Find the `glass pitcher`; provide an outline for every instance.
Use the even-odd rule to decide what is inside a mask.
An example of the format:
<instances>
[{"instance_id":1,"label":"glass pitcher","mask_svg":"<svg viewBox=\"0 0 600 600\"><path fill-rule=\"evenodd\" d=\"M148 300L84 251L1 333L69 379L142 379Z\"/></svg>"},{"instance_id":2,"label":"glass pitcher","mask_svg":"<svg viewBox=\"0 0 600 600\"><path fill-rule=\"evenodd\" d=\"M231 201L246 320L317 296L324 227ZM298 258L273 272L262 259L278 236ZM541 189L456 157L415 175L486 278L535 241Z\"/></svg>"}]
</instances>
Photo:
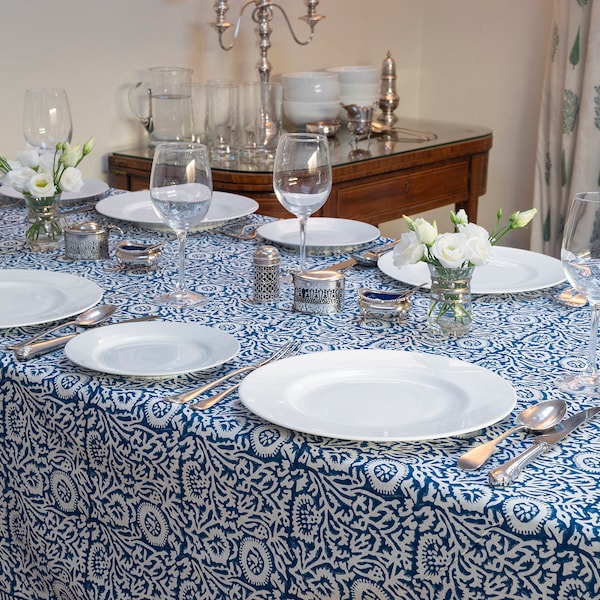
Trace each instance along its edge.
<instances>
[{"instance_id":1,"label":"glass pitcher","mask_svg":"<svg viewBox=\"0 0 600 600\"><path fill-rule=\"evenodd\" d=\"M147 70L147 81L141 81L131 88L129 94L129 102L134 113L148 132L151 145L161 142L170 141L193 141L192 90L192 69L180 67L154 67Z\"/></svg>"}]
</instances>

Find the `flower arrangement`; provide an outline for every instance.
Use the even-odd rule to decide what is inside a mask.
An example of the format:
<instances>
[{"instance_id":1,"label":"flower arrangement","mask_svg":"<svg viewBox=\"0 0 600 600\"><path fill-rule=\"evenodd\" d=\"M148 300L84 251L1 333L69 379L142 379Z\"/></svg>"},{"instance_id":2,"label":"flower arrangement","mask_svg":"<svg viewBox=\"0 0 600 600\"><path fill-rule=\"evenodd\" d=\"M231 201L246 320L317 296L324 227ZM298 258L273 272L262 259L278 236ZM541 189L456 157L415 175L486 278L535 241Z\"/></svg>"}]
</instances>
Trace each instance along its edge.
<instances>
[{"instance_id":1,"label":"flower arrangement","mask_svg":"<svg viewBox=\"0 0 600 600\"><path fill-rule=\"evenodd\" d=\"M34 148L27 148L18 153L15 161L9 161L0 155L0 172L5 174L4 183L23 194L27 205L29 226L25 236L30 248L37 250L52 250L59 246L62 234L62 223L57 214L56 199L63 192L78 192L83 185L83 176L77 167L83 159L93 148L94 139L90 138L85 144L72 145L67 142L58 142L53 153L40 153Z\"/></svg>"},{"instance_id":2,"label":"flower arrangement","mask_svg":"<svg viewBox=\"0 0 600 600\"><path fill-rule=\"evenodd\" d=\"M451 212L450 218L455 231L451 233L439 233L436 222L430 223L423 218L412 219L406 216L403 217L409 228L409 232L403 233L393 253L393 262L396 267L423 262L428 263L431 279L430 298L428 314L428 321L430 328L446 337L462 335L469 329L472 319L470 283L474 267L489 263L493 255L493 247L511 230L524 227L532 220L537 211L533 209L523 212L518 211L511 214L506 225L501 225L502 212L500 208L497 212L497 223L490 234L485 228L469 222L465 211Z\"/></svg>"},{"instance_id":3,"label":"flower arrangement","mask_svg":"<svg viewBox=\"0 0 600 600\"><path fill-rule=\"evenodd\" d=\"M83 184L83 179L80 171L76 168L86 155L92 151L94 139L90 138L84 145L71 145L67 142L61 142L57 143L54 153L47 153L39 154L36 148L27 148L18 153L16 161L9 161L0 156L0 169L5 175L5 184L31 198L49 198L64 191L71 192L76 192L80 190Z\"/></svg>"},{"instance_id":4,"label":"flower arrangement","mask_svg":"<svg viewBox=\"0 0 600 600\"><path fill-rule=\"evenodd\" d=\"M532 209L522 212L518 211L511 214L506 225L501 226L502 209L498 209L496 225L491 234L484 228L468 221L467 213L461 209L457 213L451 212L450 218L456 230L452 233L439 233L436 222L430 223L420 217L414 220L404 215L403 217L409 228L409 232L403 233L400 241L394 250L393 259L394 265L398 267L408 264L414 264L420 261L446 268L462 268L490 263L493 253L492 246L496 245L509 231L526 226L535 216L537 209Z\"/></svg>"}]
</instances>

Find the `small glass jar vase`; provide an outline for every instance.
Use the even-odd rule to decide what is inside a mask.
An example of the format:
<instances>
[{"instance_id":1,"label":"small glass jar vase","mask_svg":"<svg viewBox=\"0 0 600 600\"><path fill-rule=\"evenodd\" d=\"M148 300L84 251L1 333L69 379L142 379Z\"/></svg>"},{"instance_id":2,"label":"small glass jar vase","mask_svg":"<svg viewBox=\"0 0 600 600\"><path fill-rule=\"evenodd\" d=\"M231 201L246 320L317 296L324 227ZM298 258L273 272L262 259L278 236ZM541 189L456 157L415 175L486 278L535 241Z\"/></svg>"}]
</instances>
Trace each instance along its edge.
<instances>
[{"instance_id":1,"label":"small glass jar vase","mask_svg":"<svg viewBox=\"0 0 600 600\"><path fill-rule=\"evenodd\" d=\"M29 195L25 195L25 201L27 209L27 227L25 235L27 246L33 251L40 252L53 251L59 248L62 242L63 232L63 219L59 211L59 200L61 193L50 197L38 198Z\"/></svg>"},{"instance_id":2,"label":"small glass jar vase","mask_svg":"<svg viewBox=\"0 0 600 600\"><path fill-rule=\"evenodd\" d=\"M446 338L453 337L459 337L467 333L471 325L472 317L471 282L474 267L447 268L435 265L428 264L431 278L431 283L428 312L428 326L433 332Z\"/></svg>"}]
</instances>

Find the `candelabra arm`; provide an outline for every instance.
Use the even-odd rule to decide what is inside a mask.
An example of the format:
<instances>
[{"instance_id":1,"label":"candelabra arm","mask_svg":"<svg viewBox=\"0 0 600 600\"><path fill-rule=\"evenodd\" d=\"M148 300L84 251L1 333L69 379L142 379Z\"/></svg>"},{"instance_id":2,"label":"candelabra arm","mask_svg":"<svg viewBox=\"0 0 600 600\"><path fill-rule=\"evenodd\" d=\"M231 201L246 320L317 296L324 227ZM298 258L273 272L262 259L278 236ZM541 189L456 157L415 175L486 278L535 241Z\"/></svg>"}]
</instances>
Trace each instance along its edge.
<instances>
[{"instance_id":1,"label":"candelabra arm","mask_svg":"<svg viewBox=\"0 0 600 600\"><path fill-rule=\"evenodd\" d=\"M300 18L308 23L310 27L310 33L308 38L303 41L297 37L292 25L287 14L283 8L278 4L271 4L272 8L277 8L281 13L285 20L288 27L289 31L293 38L296 43L300 45L306 45L310 44L314 36L314 30L316 23L317 23L324 18L324 16L314 15L309 17L305 16Z\"/></svg>"},{"instance_id":2,"label":"candelabra arm","mask_svg":"<svg viewBox=\"0 0 600 600\"><path fill-rule=\"evenodd\" d=\"M211 23L211 26L218 32L219 45L223 50L228 51L232 49L237 41L242 20L244 12L248 6L255 4L255 0L247 0L240 11L235 25L232 42L228 45L225 45L223 41L223 35L231 26L231 24L223 22L224 13L222 14L220 19L215 23Z\"/></svg>"}]
</instances>

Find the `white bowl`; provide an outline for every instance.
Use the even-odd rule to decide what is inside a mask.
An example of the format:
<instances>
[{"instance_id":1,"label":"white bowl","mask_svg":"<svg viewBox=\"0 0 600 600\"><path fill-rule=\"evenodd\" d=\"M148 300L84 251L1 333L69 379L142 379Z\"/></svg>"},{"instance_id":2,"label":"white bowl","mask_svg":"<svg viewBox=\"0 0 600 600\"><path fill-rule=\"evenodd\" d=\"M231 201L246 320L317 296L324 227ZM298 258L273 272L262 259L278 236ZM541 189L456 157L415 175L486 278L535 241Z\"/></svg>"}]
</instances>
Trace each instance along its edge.
<instances>
[{"instance_id":1,"label":"white bowl","mask_svg":"<svg viewBox=\"0 0 600 600\"><path fill-rule=\"evenodd\" d=\"M380 82L382 73L381 68L374 66L342 66L338 67L331 67L325 70L328 72L335 73L338 75L340 83L346 84L367 83L375 84Z\"/></svg>"},{"instance_id":2,"label":"white bowl","mask_svg":"<svg viewBox=\"0 0 600 600\"><path fill-rule=\"evenodd\" d=\"M340 84L340 96L348 96L365 97L375 95L379 96L380 90L380 84Z\"/></svg>"},{"instance_id":3,"label":"white bowl","mask_svg":"<svg viewBox=\"0 0 600 600\"><path fill-rule=\"evenodd\" d=\"M296 73L289 73L281 75L283 91L283 99L290 100L296 102L317 101L322 102L339 100L340 92L340 86L337 74L324 72L300 72Z\"/></svg>"},{"instance_id":4,"label":"white bowl","mask_svg":"<svg viewBox=\"0 0 600 600\"><path fill-rule=\"evenodd\" d=\"M288 120L296 126L303 126L310 122L325 121L331 120L337 117L340 106L339 101L321 102L296 102L285 100L283 102L283 111Z\"/></svg>"}]
</instances>

